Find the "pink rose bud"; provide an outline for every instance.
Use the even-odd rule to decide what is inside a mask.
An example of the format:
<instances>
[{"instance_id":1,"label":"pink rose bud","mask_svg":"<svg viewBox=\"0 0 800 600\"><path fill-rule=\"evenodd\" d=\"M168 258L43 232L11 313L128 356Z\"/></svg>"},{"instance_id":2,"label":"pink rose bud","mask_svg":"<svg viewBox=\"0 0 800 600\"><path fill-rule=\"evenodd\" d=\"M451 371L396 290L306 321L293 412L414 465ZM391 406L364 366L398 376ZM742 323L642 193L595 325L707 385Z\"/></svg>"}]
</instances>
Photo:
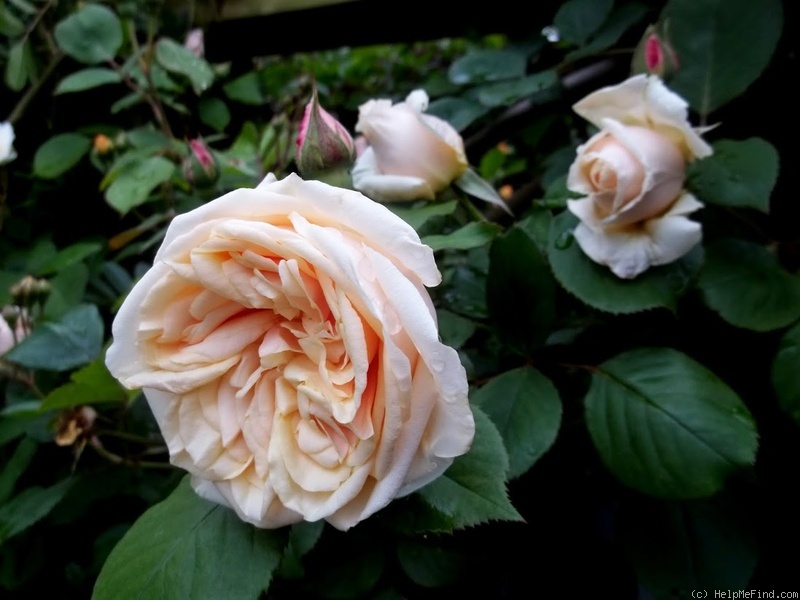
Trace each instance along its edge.
<instances>
[{"instance_id":1,"label":"pink rose bud","mask_svg":"<svg viewBox=\"0 0 800 600\"><path fill-rule=\"evenodd\" d=\"M634 53L632 68L633 73L647 73L656 75L662 78L669 78L679 67L678 57L665 35L659 35L654 25L649 26Z\"/></svg>"},{"instance_id":2,"label":"pink rose bud","mask_svg":"<svg viewBox=\"0 0 800 600\"><path fill-rule=\"evenodd\" d=\"M188 32L184 42L184 47L197 57L202 59L204 56L204 34L203 30L199 28L195 28Z\"/></svg>"},{"instance_id":3,"label":"pink rose bud","mask_svg":"<svg viewBox=\"0 0 800 600\"><path fill-rule=\"evenodd\" d=\"M315 88L312 97L306 106L296 142L296 162L299 170L304 176L308 176L337 167L349 167L355 159L356 149L354 141L347 129L329 113L320 106Z\"/></svg>"},{"instance_id":4,"label":"pink rose bud","mask_svg":"<svg viewBox=\"0 0 800 600\"><path fill-rule=\"evenodd\" d=\"M216 159L202 139L198 138L189 141L190 153L184 160L182 166L185 179L196 188L201 188L208 187L214 184L219 177L219 166Z\"/></svg>"}]
</instances>

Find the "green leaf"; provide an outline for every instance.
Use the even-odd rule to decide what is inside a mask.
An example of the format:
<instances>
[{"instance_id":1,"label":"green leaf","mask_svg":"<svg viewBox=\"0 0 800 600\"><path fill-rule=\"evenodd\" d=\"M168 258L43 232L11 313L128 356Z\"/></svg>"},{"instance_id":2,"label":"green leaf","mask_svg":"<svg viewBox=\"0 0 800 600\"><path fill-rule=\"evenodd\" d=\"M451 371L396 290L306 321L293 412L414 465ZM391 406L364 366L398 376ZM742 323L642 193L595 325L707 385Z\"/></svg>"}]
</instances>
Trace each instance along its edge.
<instances>
[{"instance_id":1,"label":"green leaf","mask_svg":"<svg viewBox=\"0 0 800 600\"><path fill-rule=\"evenodd\" d=\"M3 2L0 6L0 34L1 34L9 38L14 38L25 32L25 25L11 10L10 12Z\"/></svg>"},{"instance_id":2,"label":"green leaf","mask_svg":"<svg viewBox=\"0 0 800 600\"><path fill-rule=\"evenodd\" d=\"M417 492L432 508L450 518L456 528L463 528L494 520L522 521L521 517L509 500L505 486L505 477L509 464L503 441L492 421L480 409L473 407L476 427L475 437L468 453L456 459L449 469L440 477Z\"/></svg>"},{"instance_id":3,"label":"green leaf","mask_svg":"<svg viewBox=\"0 0 800 600\"><path fill-rule=\"evenodd\" d=\"M77 263L81 262L86 258L99 252L104 248L104 244L100 242L90 241L81 241L61 250L58 254L39 268L38 275L43 276L59 272Z\"/></svg>"},{"instance_id":4,"label":"green leaf","mask_svg":"<svg viewBox=\"0 0 800 600\"><path fill-rule=\"evenodd\" d=\"M578 45L584 44L603 24L609 15L613 5L613 0L570 0L561 5L554 18L554 23L562 40Z\"/></svg>"},{"instance_id":5,"label":"green leaf","mask_svg":"<svg viewBox=\"0 0 800 600\"><path fill-rule=\"evenodd\" d=\"M465 567L465 561L463 557L456 553L440 547L431 546L429 542L421 542L410 540L401 540L397 547L397 557L401 567L406 575L416 584L428 588L432 588L445 586L456 581L463 572Z\"/></svg>"},{"instance_id":6,"label":"green leaf","mask_svg":"<svg viewBox=\"0 0 800 600\"><path fill-rule=\"evenodd\" d=\"M121 82L121 77L116 71L105 68L87 68L72 74L62 79L56 88L54 94L61 94L79 92L110 84Z\"/></svg>"},{"instance_id":7,"label":"green leaf","mask_svg":"<svg viewBox=\"0 0 800 600\"><path fill-rule=\"evenodd\" d=\"M624 280L617 277L606 267L595 263L585 255L571 235L579 220L567 210L553 219L551 227L548 248L548 257L555 277L564 288L589 306L611 313L632 313L659 307L674 309L678 298L686 289L699 264L702 252L699 246L679 260L668 265L652 268L633 280Z\"/></svg>"},{"instance_id":8,"label":"green leaf","mask_svg":"<svg viewBox=\"0 0 800 600\"><path fill-rule=\"evenodd\" d=\"M75 263L61 269L56 276L50 280L51 292L45 304L45 316L51 320L58 320L65 314L83 301L86 288L89 278L88 268L82 263Z\"/></svg>"},{"instance_id":9,"label":"green leaf","mask_svg":"<svg viewBox=\"0 0 800 600\"><path fill-rule=\"evenodd\" d=\"M244 104L258 106L264 104L267 100L262 88L261 82L257 72L251 71L224 85L223 90L230 99Z\"/></svg>"},{"instance_id":10,"label":"green leaf","mask_svg":"<svg viewBox=\"0 0 800 600\"><path fill-rule=\"evenodd\" d=\"M786 332L781 340L779 349L773 361L771 374L772 384L781 407L800 424L800 367L800 324L797 324Z\"/></svg>"},{"instance_id":11,"label":"green leaf","mask_svg":"<svg viewBox=\"0 0 800 600\"><path fill-rule=\"evenodd\" d=\"M30 2L26 0L9 0L20 12L25 13L29 15L33 15L37 13L39 9Z\"/></svg>"},{"instance_id":12,"label":"green leaf","mask_svg":"<svg viewBox=\"0 0 800 600\"><path fill-rule=\"evenodd\" d=\"M476 326L475 322L471 320L444 309L437 309L437 315L439 334L443 343L458 350L472 335L476 331Z\"/></svg>"},{"instance_id":13,"label":"green leaf","mask_svg":"<svg viewBox=\"0 0 800 600\"><path fill-rule=\"evenodd\" d=\"M735 393L722 381L704 367L680 352L664 348L648 348L626 352L600 365L592 376L592 383L585 399L586 420L589 431L604 463L624 483L645 493L664 498L697 498L710 496L720 489L728 476L740 469L753 464L757 447L757 431L750 413Z\"/></svg>"},{"instance_id":14,"label":"green leaf","mask_svg":"<svg viewBox=\"0 0 800 600\"><path fill-rule=\"evenodd\" d=\"M422 242L431 247L434 251L444 249L459 249L463 250L482 246L486 244L496 237L501 230L500 226L496 224L487 222L472 222L448 234L439 235L439 234L426 236L422 238Z\"/></svg>"},{"instance_id":15,"label":"green leaf","mask_svg":"<svg viewBox=\"0 0 800 600\"><path fill-rule=\"evenodd\" d=\"M772 254L760 245L742 240L728 239L715 242L707 247L705 263L700 271L697 284L707 305L720 314L722 318L735 326L760 331L768 331L789 325L800 317L800 278L785 271Z\"/></svg>"},{"instance_id":16,"label":"green leaf","mask_svg":"<svg viewBox=\"0 0 800 600\"><path fill-rule=\"evenodd\" d=\"M457 131L462 131L474 122L489 112L489 108L477 102L465 98L449 97L444 98L440 98L431 102L425 113L439 117L451 124Z\"/></svg>"},{"instance_id":17,"label":"green leaf","mask_svg":"<svg viewBox=\"0 0 800 600\"><path fill-rule=\"evenodd\" d=\"M175 165L168 159L159 156L155 156L142 160L137 160L126 166L117 176L105 192L106 201L120 213L124 214L147 201L152 191L157 187L171 178L175 170Z\"/></svg>"},{"instance_id":18,"label":"green leaf","mask_svg":"<svg viewBox=\"0 0 800 600\"><path fill-rule=\"evenodd\" d=\"M385 554L380 548L364 539L356 540L356 547L348 546L346 552L339 560L327 562L321 571L316 569L313 577L310 581L318 596L334 600L356 600L362 598L374 598L376 594L370 593L378 583L385 568Z\"/></svg>"},{"instance_id":19,"label":"green leaf","mask_svg":"<svg viewBox=\"0 0 800 600\"><path fill-rule=\"evenodd\" d=\"M471 52L453 62L449 68L448 75L451 82L460 85L481 83L491 81L496 81L521 77L525 74L527 58L523 53L511 50L479 50Z\"/></svg>"},{"instance_id":20,"label":"green leaf","mask_svg":"<svg viewBox=\"0 0 800 600\"><path fill-rule=\"evenodd\" d=\"M23 89L29 78L28 65L25 55L28 44L27 37L13 45L9 51L5 71L5 83L11 90L17 92Z\"/></svg>"},{"instance_id":21,"label":"green leaf","mask_svg":"<svg viewBox=\"0 0 800 600\"><path fill-rule=\"evenodd\" d=\"M689 165L687 176L690 187L702 201L726 206L754 208L763 212L768 212L770 195L778 177L779 159L778 153L772 145L760 138L752 138L744 141L722 140L714 144L714 155Z\"/></svg>"},{"instance_id":22,"label":"green leaf","mask_svg":"<svg viewBox=\"0 0 800 600\"><path fill-rule=\"evenodd\" d=\"M649 11L647 6L637 3L627 3L615 8L609 17L598 31L594 34L589 42L581 47L567 54L567 60L576 60L602 51L617 43L623 34L633 26L639 23Z\"/></svg>"},{"instance_id":23,"label":"green leaf","mask_svg":"<svg viewBox=\"0 0 800 600\"><path fill-rule=\"evenodd\" d=\"M386 204L385 206L395 214L404 220L416 230L418 230L430 219L434 217L450 215L455 209L457 205L457 200L445 202L425 202L419 205L408 208L397 203Z\"/></svg>"},{"instance_id":24,"label":"green leaf","mask_svg":"<svg viewBox=\"0 0 800 600\"><path fill-rule=\"evenodd\" d=\"M92 361L100 352L103 339L103 322L95 305L83 304L70 311L57 322L46 322L41 324L24 340L6 354L5 358L28 368L64 371Z\"/></svg>"},{"instance_id":25,"label":"green leaf","mask_svg":"<svg viewBox=\"0 0 800 600\"><path fill-rule=\"evenodd\" d=\"M55 39L59 47L69 56L82 63L93 64L112 60L122 45L123 40L121 23L116 14L110 9L103 5L97 4L85 4L74 13L57 24L54 31Z\"/></svg>"},{"instance_id":26,"label":"green leaf","mask_svg":"<svg viewBox=\"0 0 800 600\"><path fill-rule=\"evenodd\" d=\"M168 148L170 144L170 139L162 132L151 127L140 127L127 132L127 138L131 145L140 150L149 150L154 151Z\"/></svg>"},{"instance_id":27,"label":"green leaf","mask_svg":"<svg viewBox=\"0 0 800 600\"><path fill-rule=\"evenodd\" d=\"M126 391L110 373L105 365L104 355L100 355L92 362L70 376L71 382L63 385L50 392L43 401L40 408L41 411L58 410L86 404L115 403L125 402L128 398Z\"/></svg>"},{"instance_id":28,"label":"green leaf","mask_svg":"<svg viewBox=\"0 0 800 600\"><path fill-rule=\"evenodd\" d=\"M489 108L511 105L522 99L551 88L558 86L560 82L555 70L548 70L542 72L512 80L485 85L476 90L476 96L480 103Z\"/></svg>"},{"instance_id":29,"label":"green leaf","mask_svg":"<svg viewBox=\"0 0 800 600\"><path fill-rule=\"evenodd\" d=\"M36 486L28 488L0 507L0 544L15 535L22 532L49 514L52 509L61 501L73 483L72 479L65 479L50 487L44 488Z\"/></svg>"},{"instance_id":30,"label":"green leaf","mask_svg":"<svg viewBox=\"0 0 800 600\"><path fill-rule=\"evenodd\" d=\"M677 503L639 502L622 514L622 535L626 553L634 566L639 580L656 600L669 600L677 598L693 598L692 593L704 589L742 590L746 588L757 562L758 544L754 528L747 515L742 509L723 497L709 500Z\"/></svg>"},{"instance_id":31,"label":"green leaf","mask_svg":"<svg viewBox=\"0 0 800 600\"><path fill-rule=\"evenodd\" d=\"M486 412L498 429L509 457L509 478L516 478L530 469L555 441L561 423L562 407L558 392L549 379L532 367L520 367L497 376L473 394L472 401Z\"/></svg>"},{"instance_id":32,"label":"green leaf","mask_svg":"<svg viewBox=\"0 0 800 600\"><path fill-rule=\"evenodd\" d=\"M490 315L506 343L514 350L524 355L528 354L543 343L548 335L556 316L555 296L556 286L549 269L534 240L525 229L525 225L515 225L493 242L490 251L490 260L487 289L487 302Z\"/></svg>"},{"instance_id":33,"label":"green leaf","mask_svg":"<svg viewBox=\"0 0 800 600\"><path fill-rule=\"evenodd\" d=\"M166 70L184 75L190 80L196 94L200 94L211 86L214 79L214 73L209 64L203 59L197 56L188 49L169 38L163 38L156 44L156 59Z\"/></svg>"},{"instance_id":34,"label":"green leaf","mask_svg":"<svg viewBox=\"0 0 800 600\"><path fill-rule=\"evenodd\" d=\"M668 26L670 40L680 61L680 67L670 82L670 87L684 98L702 115L707 115L742 93L758 77L769 62L781 33L782 25L782 0L707 0L700 2L693 0L670 0L663 10L660 21Z\"/></svg>"},{"instance_id":35,"label":"green leaf","mask_svg":"<svg viewBox=\"0 0 800 600\"><path fill-rule=\"evenodd\" d=\"M225 102L217 98L203 98L198 106L199 117L202 122L216 131L221 132L227 127L231 120L231 114Z\"/></svg>"},{"instance_id":36,"label":"green leaf","mask_svg":"<svg viewBox=\"0 0 800 600\"><path fill-rule=\"evenodd\" d=\"M283 578L297 579L303 576L305 572L301 559L315 547L323 532L324 520L313 522L304 521L290 526L288 543L280 565L278 575Z\"/></svg>"},{"instance_id":37,"label":"green leaf","mask_svg":"<svg viewBox=\"0 0 800 600\"><path fill-rule=\"evenodd\" d=\"M134 524L110 554L97 580L92 596L93 600L103 600L184 598L217 600L221 598L257 598L261 592L267 589L280 561L285 541L284 532L259 529L241 521L232 510L202 499L195 494L186 477L168 498L147 510Z\"/></svg>"},{"instance_id":38,"label":"green leaf","mask_svg":"<svg viewBox=\"0 0 800 600\"><path fill-rule=\"evenodd\" d=\"M452 183L466 193L494 205L498 206L508 213L511 214L507 206L492 185L482 179L478 173L472 168L468 168L463 175Z\"/></svg>"},{"instance_id":39,"label":"green leaf","mask_svg":"<svg viewBox=\"0 0 800 600\"><path fill-rule=\"evenodd\" d=\"M0 506L11 496L15 485L20 476L25 472L39 446L37 442L29 437L25 437L20 441L11 457L6 463L0 473Z\"/></svg>"},{"instance_id":40,"label":"green leaf","mask_svg":"<svg viewBox=\"0 0 800 600\"><path fill-rule=\"evenodd\" d=\"M64 133L52 137L39 147L34 157L34 174L42 178L49 179L56 178L76 165L89 150L91 146L91 140L85 136L74 133Z\"/></svg>"}]
</instances>

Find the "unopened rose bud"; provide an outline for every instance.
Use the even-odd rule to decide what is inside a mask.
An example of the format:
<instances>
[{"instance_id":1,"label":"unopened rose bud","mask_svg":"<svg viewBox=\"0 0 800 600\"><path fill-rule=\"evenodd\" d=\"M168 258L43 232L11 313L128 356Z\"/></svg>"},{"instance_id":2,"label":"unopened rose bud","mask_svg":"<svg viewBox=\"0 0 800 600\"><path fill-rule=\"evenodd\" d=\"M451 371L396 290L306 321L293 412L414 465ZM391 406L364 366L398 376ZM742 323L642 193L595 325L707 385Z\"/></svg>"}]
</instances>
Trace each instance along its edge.
<instances>
[{"instance_id":1,"label":"unopened rose bud","mask_svg":"<svg viewBox=\"0 0 800 600\"><path fill-rule=\"evenodd\" d=\"M1 317L0 320L0 355L4 354L24 339L30 332L30 324L28 319L27 312L16 306L4 306L0 312Z\"/></svg>"},{"instance_id":2,"label":"unopened rose bud","mask_svg":"<svg viewBox=\"0 0 800 600\"><path fill-rule=\"evenodd\" d=\"M105 155L114 149L114 142L107 136L103 134L97 134L93 139L93 148L97 153L97 154L102 156Z\"/></svg>"},{"instance_id":3,"label":"unopened rose bud","mask_svg":"<svg viewBox=\"0 0 800 600\"><path fill-rule=\"evenodd\" d=\"M55 443L60 446L68 446L85 441L90 434L97 416L96 410L89 406L82 406L65 410L60 414L56 425L56 430Z\"/></svg>"},{"instance_id":4,"label":"unopened rose bud","mask_svg":"<svg viewBox=\"0 0 800 600\"><path fill-rule=\"evenodd\" d=\"M197 57L202 59L204 56L204 34L203 30L199 28L195 28L188 32L184 42L184 47Z\"/></svg>"},{"instance_id":5,"label":"unopened rose bud","mask_svg":"<svg viewBox=\"0 0 800 600\"><path fill-rule=\"evenodd\" d=\"M11 161L16 158L17 154L13 146L13 143L15 139L15 132L12 124L8 122L2 122L0 125L0 166Z\"/></svg>"},{"instance_id":6,"label":"unopened rose bud","mask_svg":"<svg viewBox=\"0 0 800 600\"><path fill-rule=\"evenodd\" d=\"M202 139L189 140L190 154L183 160L183 173L186 180L196 188L203 188L212 186L219 178L219 168L218 161Z\"/></svg>"},{"instance_id":7,"label":"unopened rose bud","mask_svg":"<svg viewBox=\"0 0 800 600\"><path fill-rule=\"evenodd\" d=\"M679 67L678 57L665 35L660 35L657 31L655 26L651 25L647 29L634 53L632 68L633 73L648 73L656 75L664 79L675 73Z\"/></svg>"},{"instance_id":8,"label":"unopened rose bud","mask_svg":"<svg viewBox=\"0 0 800 600\"><path fill-rule=\"evenodd\" d=\"M315 88L310 102L306 105L298 136L296 142L296 162L299 170L306 177L338 167L349 167L355 159L356 147L352 137L345 127L329 113L320 106Z\"/></svg>"},{"instance_id":9,"label":"unopened rose bud","mask_svg":"<svg viewBox=\"0 0 800 600\"><path fill-rule=\"evenodd\" d=\"M50 293L51 288L49 282L43 279L38 279L30 275L28 275L13 285L9 289L13 302L20 307L30 307L37 303L42 303L46 300Z\"/></svg>"}]
</instances>

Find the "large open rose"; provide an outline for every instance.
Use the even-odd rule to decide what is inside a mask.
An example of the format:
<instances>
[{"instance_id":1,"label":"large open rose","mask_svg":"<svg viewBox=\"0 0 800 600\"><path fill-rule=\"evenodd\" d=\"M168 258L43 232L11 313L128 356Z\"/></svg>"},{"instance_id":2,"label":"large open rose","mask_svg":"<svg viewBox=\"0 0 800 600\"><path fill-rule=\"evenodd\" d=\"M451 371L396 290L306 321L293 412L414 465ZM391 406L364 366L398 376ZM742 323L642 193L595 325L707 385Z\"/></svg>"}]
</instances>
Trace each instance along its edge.
<instances>
[{"instance_id":1,"label":"large open rose","mask_svg":"<svg viewBox=\"0 0 800 600\"><path fill-rule=\"evenodd\" d=\"M455 458L468 450L475 430L467 398L467 380L456 352L439 341L434 311L425 288L441 281L430 248L422 244L414 230L386 209L358 193L290 176L279 182L270 177L256 189L239 189L173 220L151 270L135 286L113 322L114 341L107 354L108 369L128 387L142 387L167 442L173 463L189 471L198 494L233 508L242 519L268 529L303 520L324 519L344 530L380 509L397 496L412 492L441 474Z\"/></svg>"},{"instance_id":2,"label":"large open rose","mask_svg":"<svg viewBox=\"0 0 800 600\"><path fill-rule=\"evenodd\" d=\"M711 154L711 149L687 122L687 103L665 87L661 80L653 76L638 75L619 85L601 89L586 97L573 107L576 112L601 129L577 150L577 158L569 170L567 187L587 197L568 201L569 210L581 219L574 236L585 253L594 261L608 266L618 277L633 278L651 266L672 262L690 250L701 238L701 226L685 216L703 205L683 190L686 162Z\"/></svg>"}]
</instances>

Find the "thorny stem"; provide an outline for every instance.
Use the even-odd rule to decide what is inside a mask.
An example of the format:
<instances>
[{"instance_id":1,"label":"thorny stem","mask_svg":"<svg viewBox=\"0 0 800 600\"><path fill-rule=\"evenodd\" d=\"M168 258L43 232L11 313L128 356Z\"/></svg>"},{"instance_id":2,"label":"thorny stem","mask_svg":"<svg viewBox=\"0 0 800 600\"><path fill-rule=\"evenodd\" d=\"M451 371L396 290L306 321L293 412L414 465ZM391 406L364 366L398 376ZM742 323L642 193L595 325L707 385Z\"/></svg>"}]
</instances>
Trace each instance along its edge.
<instances>
[{"instance_id":1,"label":"thorny stem","mask_svg":"<svg viewBox=\"0 0 800 600\"><path fill-rule=\"evenodd\" d=\"M148 84L148 89L142 89L122 68L114 59L110 59L108 63L120 76L127 87L133 91L141 95L150 107L159 126L164 134L170 139L176 139L167 120L162 106L156 95L152 93L153 87L152 81L144 65L142 69Z\"/></svg>"}]
</instances>

